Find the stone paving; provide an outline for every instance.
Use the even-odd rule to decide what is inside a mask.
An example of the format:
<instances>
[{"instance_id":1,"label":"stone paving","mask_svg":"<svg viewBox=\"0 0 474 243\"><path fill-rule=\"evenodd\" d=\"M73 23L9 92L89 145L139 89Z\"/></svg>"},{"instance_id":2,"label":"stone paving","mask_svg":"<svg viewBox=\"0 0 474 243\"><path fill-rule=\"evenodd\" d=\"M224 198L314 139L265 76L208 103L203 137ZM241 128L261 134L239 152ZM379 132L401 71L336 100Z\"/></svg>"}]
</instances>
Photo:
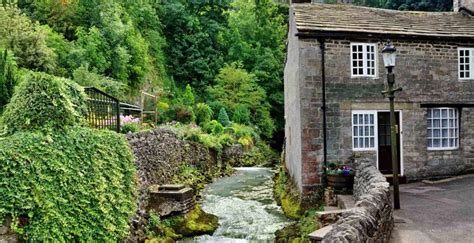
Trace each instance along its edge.
<instances>
[{"instance_id":1,"label":"stone paving","mask_svg":"<svg viewBox=\"0 0 474 243\"><path fill-rule=\"evenodd\" d=\"M401 209L394 212L395 222L395 228L393 232L391 242L396 243L405 242L409 243L414 242L418 243L431 242L461 242L474 243L474 177L467 178L435 184L415 183L400 186Z\"/></svg>"}]
</instances>

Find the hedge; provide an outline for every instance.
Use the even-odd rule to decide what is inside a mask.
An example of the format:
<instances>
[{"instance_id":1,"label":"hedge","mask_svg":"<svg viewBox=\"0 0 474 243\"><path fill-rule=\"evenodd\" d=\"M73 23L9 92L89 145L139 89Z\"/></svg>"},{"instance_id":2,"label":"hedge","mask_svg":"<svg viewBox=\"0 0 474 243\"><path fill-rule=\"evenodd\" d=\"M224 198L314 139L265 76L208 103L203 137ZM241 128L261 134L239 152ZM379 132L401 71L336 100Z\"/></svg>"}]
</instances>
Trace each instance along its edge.
<instances>
[{"instance_id":1,"label":"hedge","mask_svg":"<svg viewBox=\"0 0 474 243\"><path fill-rule=\"evenodd\" d=\"M40 241L69 242L77 241L116 242L124 238L129 231L129 219L136 211L136 192L135 171L132 154L124 137L113 132L74 127L52 135L41 131L16 133L8 137L0 138L0 196L0 219L10 214L13 218L28 218L26 225L21 227L16 220L12 226L25 240L35 242Z\"/></svg>"},{"instance_id":2,"label":"hedge","mask_svg":"<svg viewBox=\"0 0 474 243\"><path fill-rule=\"evenodd\" d=\"M6 107L4 114L0 123L4 125L8 134L12 134L18 131L39 130L55 130L60 129L77 124L80 120L84 112L85 101L80 99L85 99L83 91L79 89L77 85L72 84L66 85L70 81L52 76L42 73L28 73L24 81L19 84L15 90L15 93L10 102Z\"/></svg>"}]
</instances>

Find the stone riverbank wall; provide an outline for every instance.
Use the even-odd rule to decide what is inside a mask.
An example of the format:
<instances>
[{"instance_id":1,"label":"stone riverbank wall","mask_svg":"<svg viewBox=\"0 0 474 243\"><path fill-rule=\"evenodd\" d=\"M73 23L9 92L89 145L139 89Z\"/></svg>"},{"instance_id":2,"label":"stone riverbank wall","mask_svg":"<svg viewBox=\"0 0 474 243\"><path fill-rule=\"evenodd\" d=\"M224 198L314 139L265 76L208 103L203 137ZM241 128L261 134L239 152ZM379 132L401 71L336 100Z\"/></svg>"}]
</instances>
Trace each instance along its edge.
<instances>
[{"instance_id":1,"label":"stone riverbank wall","mask_svg":"<svg viewBox=\"0 0 474 243\"><path fill-rule=\"evenodd\" d=\"M206 148L200 144L179 139L172 130L159 128L153 130L126 135L135 158L135 162L137 167L139 183L139 210L133 221L131 232L132 234L130 241L140 241L144 239L145 235L144 231L148 217L146 209L148 205L149 198L148 187L155 184L169 184L173 182L173 177L179 173L179 165L184 164L196 166L199 170L206 171L210 171L217 168L217 159L215 153Z\"/></svg>"},{"instance_id":2,"label":"stone riverbank wall","mask_svg":"<svg viewBox=\"0 0 474 243\"><path fill-rule=\"evenodd\" d=\"M334 225L332 230L325 235L323 242L388 242L394 225L392 203L390 193L390 187L384 176L377 169L374 162L366 159L355 160L356 172L354 187L354 198L356 202L355 207L351 211L344 213Z\"/></svg>"}]
</instances>

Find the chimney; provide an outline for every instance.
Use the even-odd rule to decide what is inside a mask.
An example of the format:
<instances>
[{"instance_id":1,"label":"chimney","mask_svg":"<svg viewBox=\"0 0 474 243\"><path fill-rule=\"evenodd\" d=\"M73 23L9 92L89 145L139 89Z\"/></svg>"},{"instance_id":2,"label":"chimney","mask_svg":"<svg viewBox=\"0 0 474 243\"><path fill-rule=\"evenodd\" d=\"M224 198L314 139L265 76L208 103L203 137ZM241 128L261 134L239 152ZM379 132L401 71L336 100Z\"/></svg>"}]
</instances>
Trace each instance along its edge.
<instances>
[{"instance_id":1,"label":"chimney","mask_svg":"<svg viewBox=\"0 0 474 243\"><path fill-rule=\"evenodd\" d=\"M462 12L467 13L471 15L474 15L474 0L454 0L453 5L453 10L456 12Z\"/></svg>"}]
</instances>

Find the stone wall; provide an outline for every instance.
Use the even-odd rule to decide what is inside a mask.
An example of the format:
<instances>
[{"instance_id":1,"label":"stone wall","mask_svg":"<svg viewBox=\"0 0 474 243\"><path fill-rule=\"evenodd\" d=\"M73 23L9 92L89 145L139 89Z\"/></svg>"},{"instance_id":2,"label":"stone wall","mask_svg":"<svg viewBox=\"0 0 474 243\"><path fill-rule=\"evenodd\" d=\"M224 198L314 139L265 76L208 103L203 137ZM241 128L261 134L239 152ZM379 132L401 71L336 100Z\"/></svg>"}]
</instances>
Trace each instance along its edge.
<instances>
[{"instance_id":1,"label":"stone wall","mask_svg":"<svg viewBox=\"0 0 474 243\"><path fill-rule=\"evenodd\" d=\"M356 172L354 187L354 198L356 202L355 207L351 211L344 213L334 225L331 231L327 233L322 242L388 242L394 225L392 205L390 194L390 187L385 178L378 170L375 166L373 161L367 159L355 160Z\"/></svg>"},{"instance_id":2,"label":"stone wall","mask_svg":"<svg viewBox=\"0 0 474 243\"><path fill-rule=\"evenodd\" d=\"M127 135L130 146L135 156L135 160L139 176L139 211L133 220L131 241L137 241L144 240L144 227L146 223L147 214L146 210L149 198L148 187L154 184L165 184L172 183L173 176L179 173L179 165L183 163L196 166L199 170L206 171L210 171L217 168L217 161L215 153L214 153L198 143L186 141L177 138L177 135L172 131L168 129L156 129L154 130Z\"/></svg>"},{"instance_id":3,"label":"stone wall","mask_svg":"<svg viewBox=\"0 0 474 243\"><path fill-rule=\"evenodd\" d=\"M401 173L410 181L428 178L439 178L473 171L474 135L474 112L472 107L460 107L460 141L458 149L434 151L427 149L427 108L421 107L423 103L458 104L474 102L474 80L458 80L458 47L474 47L474 41L469 42L393 39L392 41L397 50L397 65L394 70L396 77L396 85L403 87L404 91L397 93L395 108L401 115ZM344 161L354 155L352 147L352 111L356 110L375 111L388 111L389 107L388 100L381 95L381 91L385 89L386 80L381 51L383 44L381 40L361 37L352 39L325 39L326 52L325 56L327 113L327 148L329 161ZM323 151L321 53L319 40L313 39L302 39L294 38L294 29L289 39L288 58L285 71L285 95L290 97L285 100L286 118L286 152L287 166L296 181L301 180L300 189L318 188L321 182ZM351 59L350 46L351 42L373 43L377 45L377 77L351 77ZM355 153L377 160L377 148L370 151ZM291 76L291 70L297 70L299 75ZM298 109L292 99L299 99ZM294 142L296 133L301 135Z\"/></svg>"},{"instance_id":4,"label":"stone wall","mask_svg":"<svg viewBox=\"0 0 474 243\"><path fill-rule=\"evenodd\" d=\"M288 37L290 41L288 42L286 64L284 72L284 79L285 119L285 131L286 137L285 142L285 162L291 177L293 178L295 183L301 192L303 188L303 184L308 185L307 181L303 182L302 175L303 171L301 162L302 158L302 152L301 148L302 144L301 115L301 104L299 76L300 67L299 64L299 44L298 39L295 35L296 31L296 27L294 21L290 21ZM295 18L290 7L290 19ZM309 172L308 168L304 168Z\"/></svg>"},{"instance_id":5,"label":"stone wall","mask_svg":"<svg viewBox=\"0 0 474 243\"><path fill-rule=\"evenodd\" d=\"M12 220L11 222L11 217L6 217L6 218L0 225L0 243L15 243L19 242L19 240L18 235L13 232L10 227Z\"/></svg>"}]
</instances>

